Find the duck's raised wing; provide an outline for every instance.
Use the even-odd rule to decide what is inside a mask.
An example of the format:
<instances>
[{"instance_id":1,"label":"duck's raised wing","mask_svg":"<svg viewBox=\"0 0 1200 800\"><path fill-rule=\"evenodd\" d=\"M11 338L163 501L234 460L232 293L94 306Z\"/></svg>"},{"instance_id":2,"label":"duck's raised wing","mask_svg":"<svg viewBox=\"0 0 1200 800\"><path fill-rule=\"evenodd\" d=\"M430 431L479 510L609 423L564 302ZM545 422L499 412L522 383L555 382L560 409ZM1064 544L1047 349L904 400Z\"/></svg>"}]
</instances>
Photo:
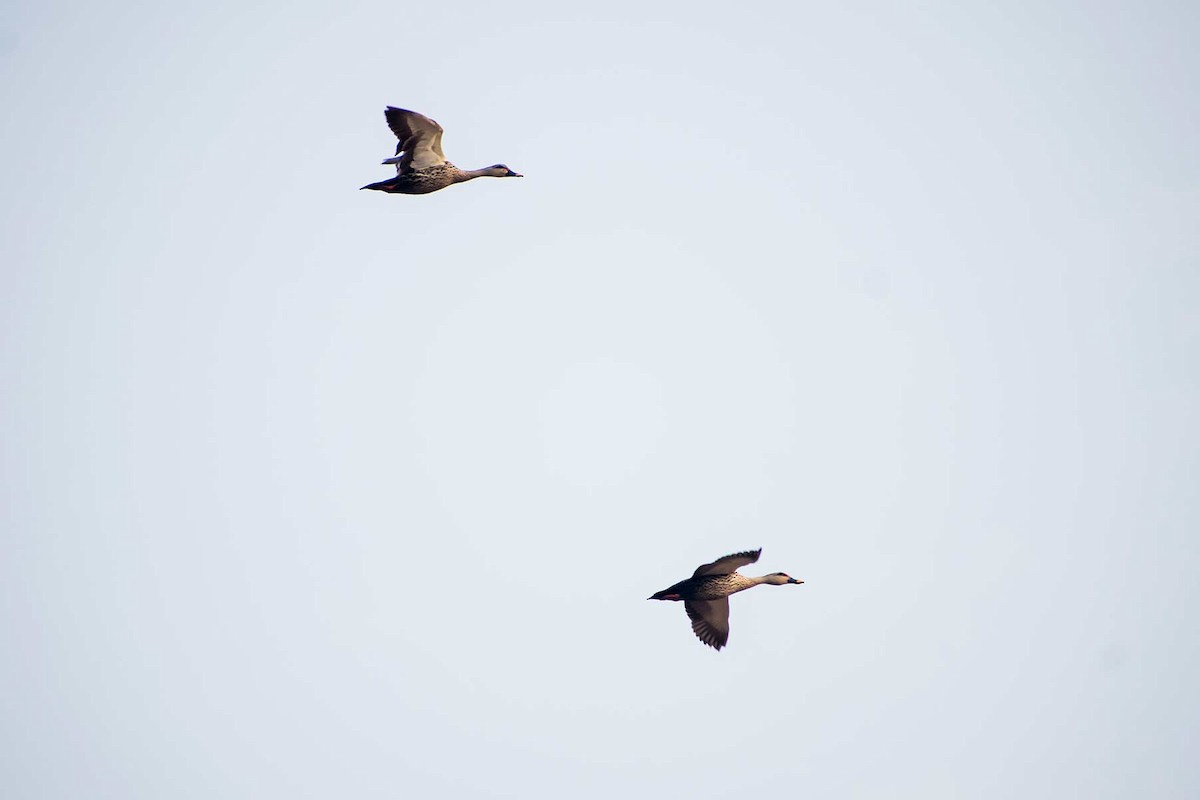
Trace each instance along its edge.
<instances>
[{"instance_id":1,"label":"duck's raised wing","mask_svg":"<svg viewBox=\"0 0 1200 800\"><path fill-rule=\"evenodd\" d=\"M706 601L693 600L685 602L685 609L691 621L693 633L705 644L719 650L727 643L729 632L729 606L728 597Z\"/></svg>"},{"instance_id":2,"label":"duck's raised wing","mask_svg":"<svg viewBox=\"0 0 1200 800\"><path fill-rule=\"evenodd\" d=\"M443 129L433 120L417 112L388 106L384 113L389 127L398 138L396 155L401 157L398 161L391 159L384 163L397 163L397 172L402 173L411 170L421 170L444 163L445 159L441 144Z\"/></svg>"},{"instance_id":3,"label":"duck's raised wing","mask_svg":"<svg viewBox=\"0 0 1200 800\"><path fill-rule=\"evenodd\" d=\"M698 567L692 577L697 577L705 575L722 575L731 573L742 567L757 561L761 553L761 547L757 550L742 552L725 556L711 563Z\"/></svg>"}]
</instances>

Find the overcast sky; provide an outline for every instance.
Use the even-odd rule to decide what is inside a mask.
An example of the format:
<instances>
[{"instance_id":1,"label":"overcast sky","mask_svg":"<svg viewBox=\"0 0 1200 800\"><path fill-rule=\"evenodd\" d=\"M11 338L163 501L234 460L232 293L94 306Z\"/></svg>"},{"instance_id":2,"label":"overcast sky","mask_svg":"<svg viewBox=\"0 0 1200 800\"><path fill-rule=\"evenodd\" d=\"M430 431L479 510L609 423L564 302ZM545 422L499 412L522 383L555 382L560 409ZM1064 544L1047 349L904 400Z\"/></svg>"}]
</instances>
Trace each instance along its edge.
<instances>
[{"instance_id":1,"label":"overcast sky","mask_svg":"<svg viewBox=\"0 0 1200 800\"><path fill-rule=\"evenodd\" d=\"M1189 2L667 3L453 3L19 2L0 13L3 473L0 477L0 792L7 798L726 798L736 792L824 798L1193 798L1200 795L1200 589L1200 199L1199 7ZM443 124L446 155L464 169L505 162L525 179L483 179L418 198L357 190L389 175L385 104L417 109ZM719 555L762 546L748 574L788 571L805 585L757 588L733 598L730 645L718 654L693 638L682 605L645 600Z\"/></svg>"}]
</instances>

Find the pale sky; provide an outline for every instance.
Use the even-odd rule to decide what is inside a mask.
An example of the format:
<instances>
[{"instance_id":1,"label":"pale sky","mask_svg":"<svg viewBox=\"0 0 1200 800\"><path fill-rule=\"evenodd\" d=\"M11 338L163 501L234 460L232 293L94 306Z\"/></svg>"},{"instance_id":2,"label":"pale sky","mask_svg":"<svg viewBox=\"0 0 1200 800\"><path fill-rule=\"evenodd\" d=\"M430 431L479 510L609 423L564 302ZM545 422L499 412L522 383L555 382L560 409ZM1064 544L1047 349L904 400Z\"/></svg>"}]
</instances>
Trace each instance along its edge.
<instances>
[{"instance_id":1,"label":"pale sky","mask_svg":"<svg viewBox=\"0 0 1200 800\"><path fill-rule=\"evenodd\" d=\"M1200 563L1200 199L1199 7L1186 2L606 3L580 10L567 3L19 3L0 12L2 335L0 793L6 798L514 798L726 798L735 793L831 798L1192 798L1200 795L1200 638L1196 633ZM527 178L477 181L418 198L357 190L388 175L385 105L417 109L443 124L446 155L464 169L504 162ZM805 585L757 588L733 598L730 645L719 654L695 641L681 605L645 599L718 556L763 547L748 575L785 570Z\"/></svg>"}]
</instances>

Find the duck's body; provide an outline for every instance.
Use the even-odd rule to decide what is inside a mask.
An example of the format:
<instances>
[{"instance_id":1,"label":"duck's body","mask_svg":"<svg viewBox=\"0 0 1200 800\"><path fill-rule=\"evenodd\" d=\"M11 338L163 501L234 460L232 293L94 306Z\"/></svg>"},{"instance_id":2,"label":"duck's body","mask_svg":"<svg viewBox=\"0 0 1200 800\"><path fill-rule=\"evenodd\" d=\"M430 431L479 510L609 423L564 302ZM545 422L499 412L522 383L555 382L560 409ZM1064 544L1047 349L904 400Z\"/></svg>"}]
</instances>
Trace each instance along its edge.
<instances>
[{"instance_id":1,"label":"duck's body","mask_svg":"<svg viewBox=\"0 0 1200 800\"><path fill-rule=\"evenodd\" d=\"M650 599L674 599L669 595L678 595L680 600L714 600L727 597L733 594L763 583L768 576L757 578L748 577L736 572L719 575L705 575L684 580L663 591L664 597Z\"/></svg>"},{"instance_id":2,"label":"duck's body","mask_svg":"<svg viewBox=\"0 0 1200 800\"><path fill-rule=\"evenodd\" d=\"M727 644L729 632L729 609L728 596L760 584L780 585L804 583L783 573L776 573L755 577L744 576L736 571L740 567L756 562L761 554L761 549L726 556L714 562L700 566L691 577L653 595L648 599L684 601L686 611L692 622L693 631L702 642L718 650Z\"/></svg>"},{"instance_id":3,"label":"duck's body","mask_svg":"<svg viewBox=\"0 0 1200 800\"><path fill-rule=\"evenodd\" d=\"M466 171L459 168L448 161L423 170L398 173L396 177L362 187L362 189L372 189L390 193L421 194L433 192L454 184L485 176L500 177L518 176L502 165L475 170Z\"/></svg>"},{"instance_id":4,"label":"duck's body","mask_svg":"<svg viewBox=\"0 0 1200 800\"><path fill-rule=\"evenodd\" d=\"M397 177L360 187L389 193L426 194L479 177L523 177L502 164L474 170L463 170L446 160L441 145L443 130L435 121L416 112L388 106L385 112L385 119L398 140L395 156L384 160L383 164L395 164Z\"/></svg>"}]
</instances>

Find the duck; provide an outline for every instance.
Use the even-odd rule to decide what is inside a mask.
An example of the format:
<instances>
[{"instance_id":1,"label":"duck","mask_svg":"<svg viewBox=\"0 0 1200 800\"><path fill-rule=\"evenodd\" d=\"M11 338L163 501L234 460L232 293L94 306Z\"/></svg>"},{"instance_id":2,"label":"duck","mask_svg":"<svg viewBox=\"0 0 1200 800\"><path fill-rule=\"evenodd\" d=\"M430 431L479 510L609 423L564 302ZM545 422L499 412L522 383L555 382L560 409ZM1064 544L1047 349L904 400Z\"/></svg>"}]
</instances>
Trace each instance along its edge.
<instances>
[{"instance_id":1,"label":"duck","mask_svg":"<svg viewBox=\"0 0 1200 800\"><path fill-rule=\"evenodd\" d=\"M761 584L776 585L801 584L805 582L781 572L755 577L745 576L737 572L738 568L757 562L762 552L760 549L730 554L697 568L692 576L650 596L648 600L682 601L695 635L702 643L719 651L727 644L729 633L729 596Z\"/></svg>"},{"instance_id":2,"label":"duck","mask_svg":"<svg viewBox=\"0 0 1200 800\"><path fill-rule=\"evenodd\" d=\"M360 188L391 193L414 194L426 194L479 177L524 177L501 163L475 170L463 170L446 160L441 145L443 129L436 121L414 111L388 106L385 110L385 118L389 127L398 139L395 156L382 161L383 164L395 164L397 174L394 178L366 185Z\"/></svg>"}]
</instances>

